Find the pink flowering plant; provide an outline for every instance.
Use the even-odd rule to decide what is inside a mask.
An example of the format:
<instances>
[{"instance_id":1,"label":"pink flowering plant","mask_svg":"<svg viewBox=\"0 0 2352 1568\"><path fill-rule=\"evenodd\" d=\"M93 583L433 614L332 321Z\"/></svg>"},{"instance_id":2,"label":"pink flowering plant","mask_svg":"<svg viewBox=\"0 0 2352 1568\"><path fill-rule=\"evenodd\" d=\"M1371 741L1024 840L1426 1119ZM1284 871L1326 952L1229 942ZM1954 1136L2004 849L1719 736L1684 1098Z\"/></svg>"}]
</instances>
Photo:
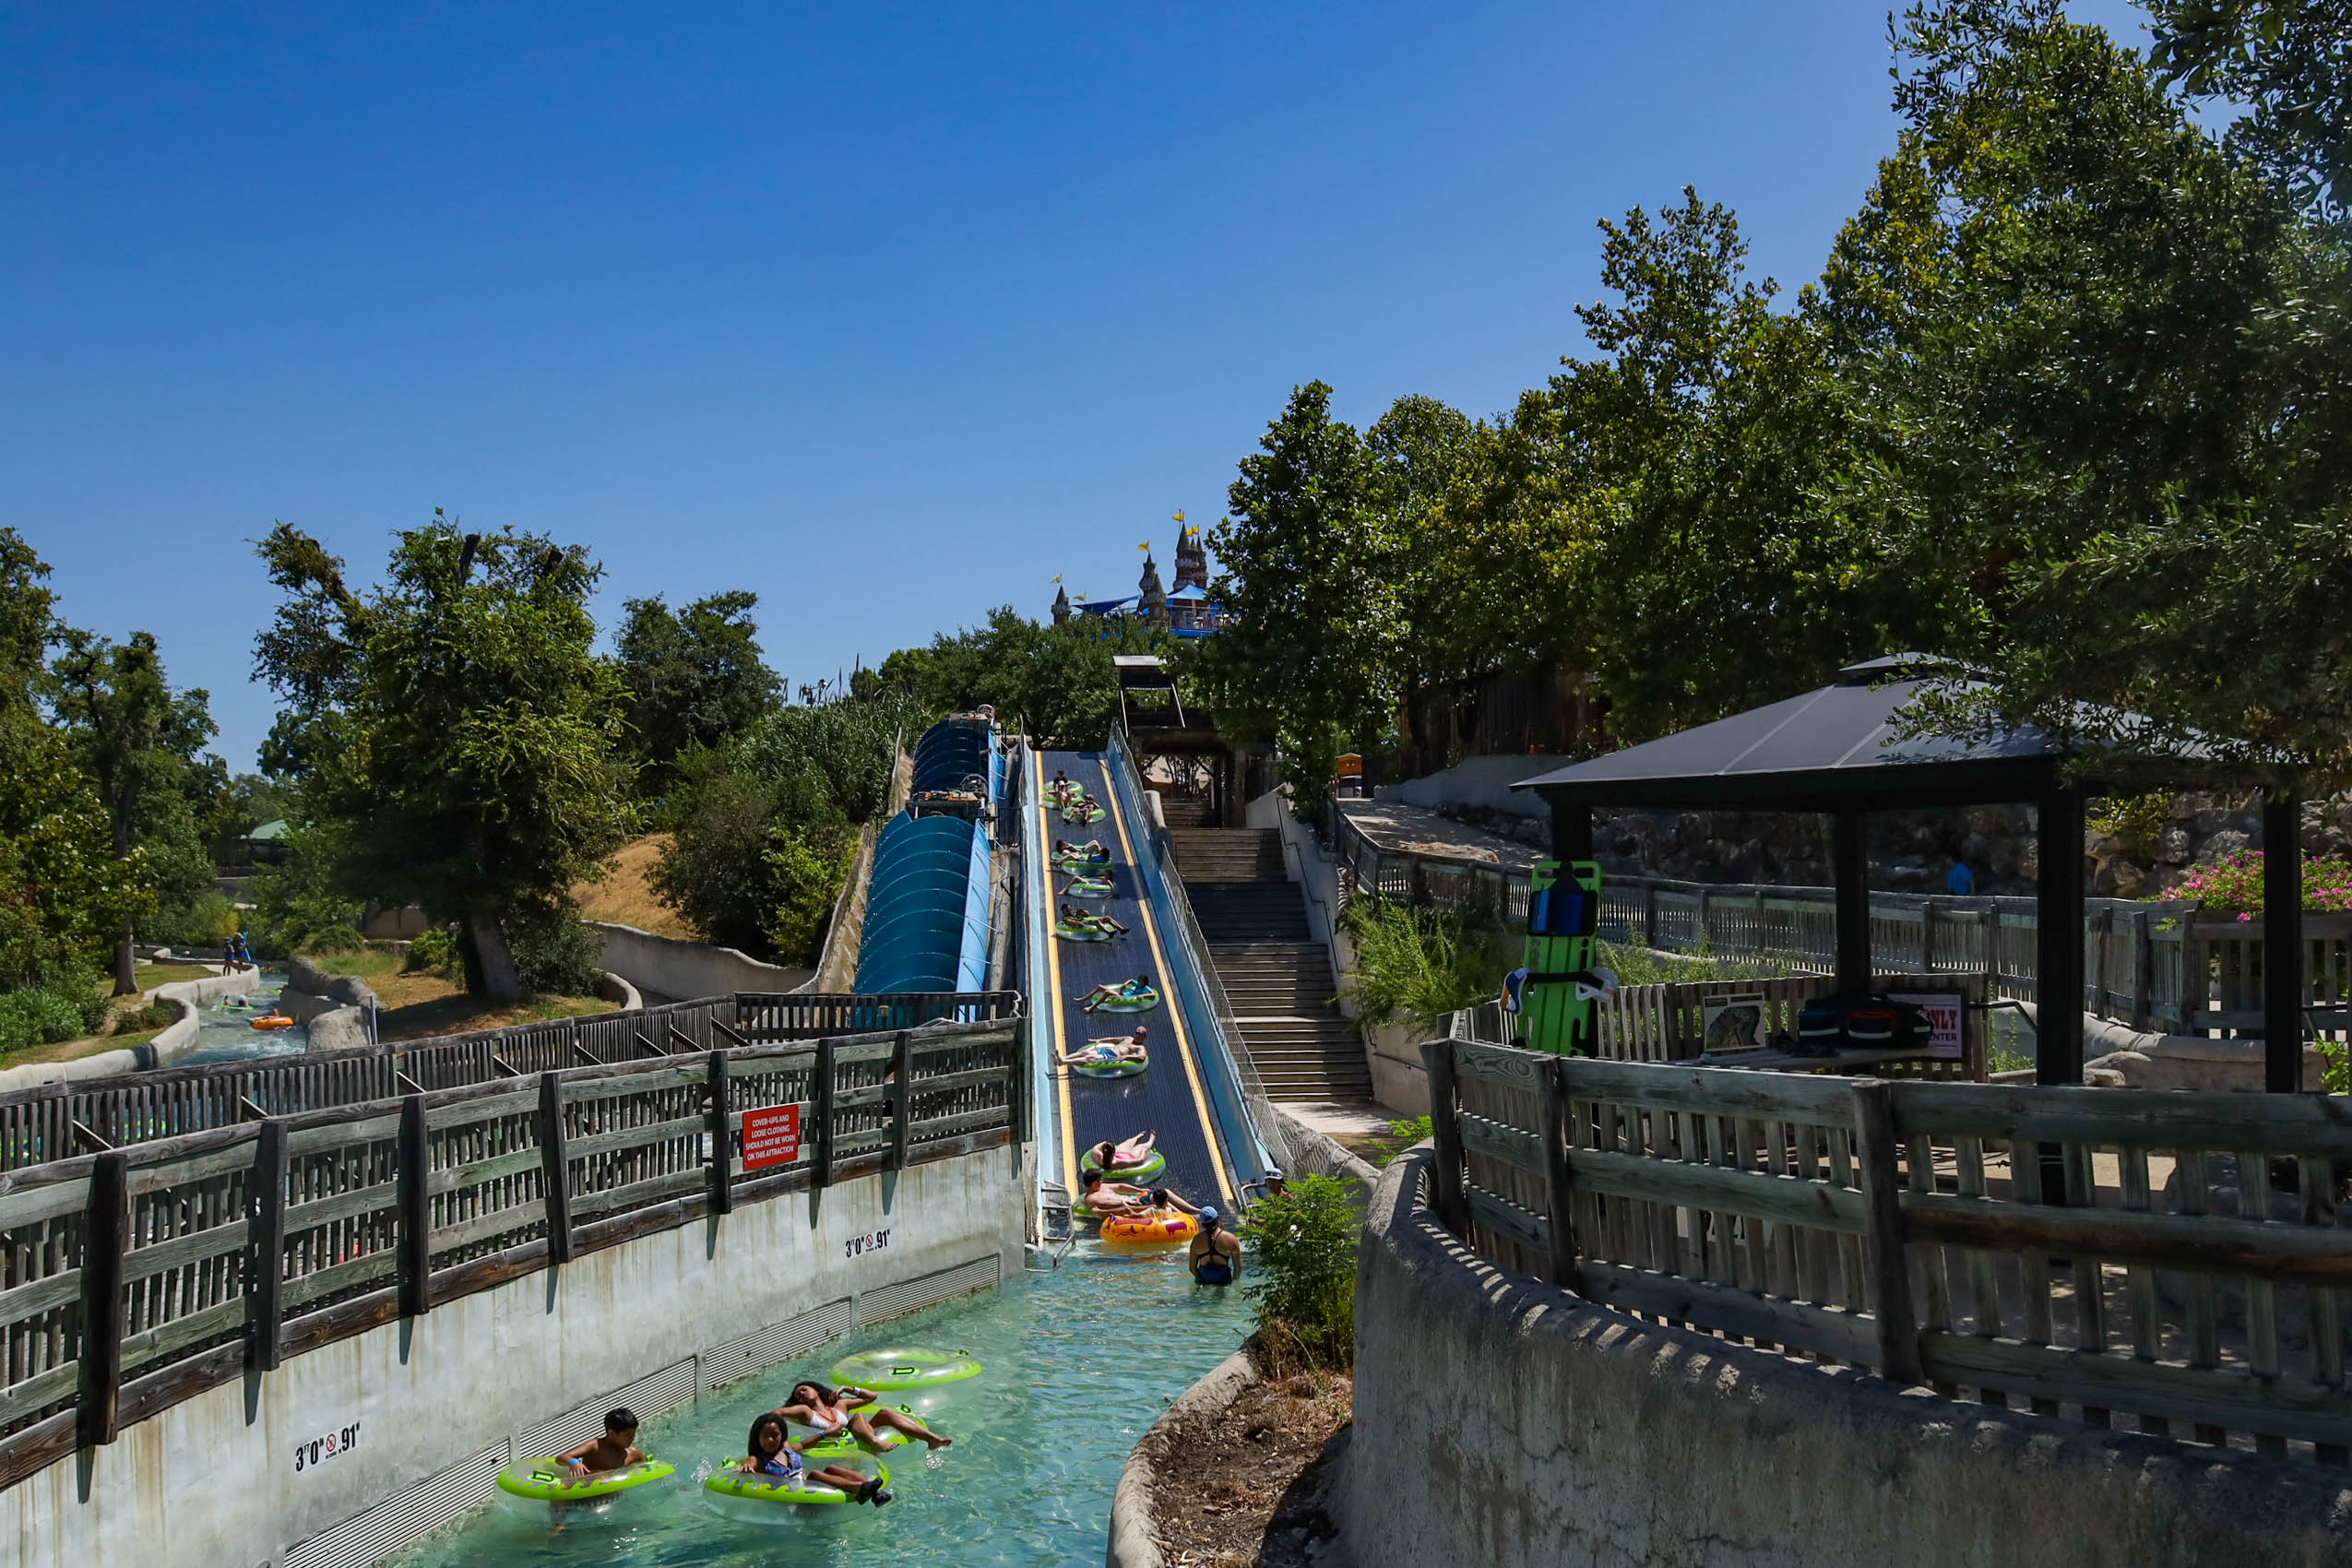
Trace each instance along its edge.
<instances>
[{"instance_id":1,"label":"pink flowering plant","mask_svg":"<svg viewBox=\"0 0 2352 1568\"><path fill-rule=\"evenodd\" d=\"M2195 900L2208 912L2235 912L2240 921L2251 921L2263 909L2263 851L2244 849L2213 864L2195 867L2172 894L2174 897ZM2336 912L2352 911L2352 863L2341 859L2308 857L2303 861L2303 905L2306 909Z\"/></svg>"}]
</instances>

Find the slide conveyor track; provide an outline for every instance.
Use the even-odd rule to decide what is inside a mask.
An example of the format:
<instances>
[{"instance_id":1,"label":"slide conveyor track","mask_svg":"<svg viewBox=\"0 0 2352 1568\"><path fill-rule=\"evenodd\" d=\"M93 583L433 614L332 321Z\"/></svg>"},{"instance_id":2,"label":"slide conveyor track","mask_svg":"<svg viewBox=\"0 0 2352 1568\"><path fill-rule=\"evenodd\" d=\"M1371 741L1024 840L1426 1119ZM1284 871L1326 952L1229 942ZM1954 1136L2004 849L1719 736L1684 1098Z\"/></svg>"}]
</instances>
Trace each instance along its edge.
<instances>
[{"instance_id":1,"label":"slide conveyor track","mask_svg":"<svg viewBox=\"0 0 2352 1568\"><path fill-rule=\"evenodd\" d=\"M1136 856L1145 849L1145 826L1130 821L1108 778L1103 759L1095 754L1048 753L1039 761L1041 782L1062 770L1110 813L1101 822L1087 826L1065 826L1049 801L1031 827L1038 854L1050 858L1054 838L1100 839L1111 849L1114 897L1080 905L1111 916L1130 930L1110 942L1074 942L1053 937L1036 982L1051 992L1032 997L1032 1006L1051 1016L1056 1056L1092 1037L1126 1034L1139 1022L1147 1026L1151 1065L1144 1075L1099 1080L1051 1063L1061 1169L1049 1174L1078 1193L1078 1154L1094 1143L1154 1129L1168 1168L1156 1181L1192 1202L1234 1210L1235 1164L1215 1112L1196 1034L1168 965L1184 960L1168 939L1165 919L1146 900ZM1141 973L1149 973L1163 997L1160 1006L1142 1014L1100 1011L1089 1016L1075 1001L1098 983L1125 980ZM1066 900L1067 874L1051 874L1051 894L1056 909Z\"/></svg>"}]
</instances>

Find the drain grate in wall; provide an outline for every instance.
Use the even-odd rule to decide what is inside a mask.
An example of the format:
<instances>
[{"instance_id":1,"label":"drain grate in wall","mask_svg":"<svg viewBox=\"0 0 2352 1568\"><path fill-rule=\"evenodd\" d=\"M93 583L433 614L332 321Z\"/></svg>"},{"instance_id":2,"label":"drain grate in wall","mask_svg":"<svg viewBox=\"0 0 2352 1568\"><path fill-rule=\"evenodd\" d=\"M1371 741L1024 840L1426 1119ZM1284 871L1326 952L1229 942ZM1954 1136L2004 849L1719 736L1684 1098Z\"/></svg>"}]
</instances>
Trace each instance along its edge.
<instances>
[{"instance_id":1,"label":"drain grate in wall","mask_svg":"<svg viewBox=\"0 0 2352 1568\"><path fill-rule=\"evenodd\" d=\"M708 1349L699 1358L704 1386L714 1391L766 1367L795 1358L850 1331L853 1322L850 1301L844 1299Z\"/></svg>"},{"instance_id":2,"label":"drain grate in wall","mask_svg":"<svg viewBox=\"0 0 2352 1568\"><path fill-rule=\"evenodd\" d=\"M660 1371L564 1415L517 1435L512 1447L518 1458L540 1458L562 1453L603 1432L605 1412L615 1407L626 1407L645 1421L697 1397L695 1362L691 1359Z\"/></svg>"},{"instance_id":3,"label":"drain grate in wall","mask_svg":"<svg viewBox=\"0 0 2352 1568\"><path fill-rule=\"evenodd\" d=\"M289 1550L284 1558L284 1568L365 1568L475 1509L494 1492L496 1476L509 1462L509 1445L501 1442L418 1484L407 1488L355 1517Z\"/></svg>"},{"instance_id":4,"label":"drain grate in wall","mask_svg":"<svg viewBox=\"0 0 2352 1568\"><path fill-rule=\"evenodd\" d=\"M857 1300L860 1324L869 1325L918 1311L958 1296L992 1289L1000 1283L1001 1263L998 1254L992 1254L941 1272L863 1292Z\"/></svg>"}]
</instances>

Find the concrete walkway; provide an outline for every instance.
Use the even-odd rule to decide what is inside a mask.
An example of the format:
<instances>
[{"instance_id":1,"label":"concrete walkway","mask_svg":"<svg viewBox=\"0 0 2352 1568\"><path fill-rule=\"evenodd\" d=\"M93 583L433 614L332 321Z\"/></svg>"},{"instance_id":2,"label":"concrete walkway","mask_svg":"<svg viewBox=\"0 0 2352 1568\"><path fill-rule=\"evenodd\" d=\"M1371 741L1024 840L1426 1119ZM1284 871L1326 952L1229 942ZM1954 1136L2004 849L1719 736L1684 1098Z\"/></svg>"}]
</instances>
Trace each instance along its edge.
<instances>
[{"instance_id":1,"label":"concrete walkway","mask_svg":"<svg viewBox=\"0 0 2352 1568\"><path fill-rule=\"evenodd\" d=\"M1384 801L1343 800L1336 803L1353 825L1382 849L1478 859L1516 869L1527 868L1543 856L1536 848L1447 818L1428 808Z\"/></svg>"}]
</instances>

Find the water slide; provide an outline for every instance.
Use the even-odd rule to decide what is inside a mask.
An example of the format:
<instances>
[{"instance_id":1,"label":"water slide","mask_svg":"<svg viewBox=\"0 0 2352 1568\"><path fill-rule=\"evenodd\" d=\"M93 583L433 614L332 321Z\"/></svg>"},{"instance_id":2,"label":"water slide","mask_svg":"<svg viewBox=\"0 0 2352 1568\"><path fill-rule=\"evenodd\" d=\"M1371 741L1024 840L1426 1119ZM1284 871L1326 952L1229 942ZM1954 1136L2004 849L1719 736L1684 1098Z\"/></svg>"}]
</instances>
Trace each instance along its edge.
<instances>
[{"instance_id":1,"label":"water slide","mask_svg":"<svg viewBox=\"0 0 2352 1568\"><path fill-rule=\"evenodd\" d=\"M1201 954L1194 950L1185 919L1170 905L1182 892L1155 853L1145 790L1117 739L1107 753L1039 753L1020 790L1029 937L1027 983L1034 1025L1041 1204L1051 1232L1056 1190L1074 1194L1079 1190L1079 1153L1095 1143L1152 1129L1168 1167L1157 1181L1195 1204L1214 1203L1229 1213L1272 1161L1249 1111L1240 1073L1218 1022ZM1091 1038L1128 1034L1139 1023L1148 1028L1149 1069L1133 1077L1099 1078L1071 1072L1057 1058ZM1055 839L1100 840L1111 850L1113 897L1080 901L1066 897L1071 878L1050 864ZM1094 985L1129 980L1147 973L1162 995L1161 1005L1143 1013L1086 1012L1078 1002ZM1064 902L1107 914L1129 931L1109 942L1075 942L1053 935L1055 911ZM1043 796L1057 769L1080 786L1108 814L1092 825L1067 824Z\"/></svg>"}]
</instances>

